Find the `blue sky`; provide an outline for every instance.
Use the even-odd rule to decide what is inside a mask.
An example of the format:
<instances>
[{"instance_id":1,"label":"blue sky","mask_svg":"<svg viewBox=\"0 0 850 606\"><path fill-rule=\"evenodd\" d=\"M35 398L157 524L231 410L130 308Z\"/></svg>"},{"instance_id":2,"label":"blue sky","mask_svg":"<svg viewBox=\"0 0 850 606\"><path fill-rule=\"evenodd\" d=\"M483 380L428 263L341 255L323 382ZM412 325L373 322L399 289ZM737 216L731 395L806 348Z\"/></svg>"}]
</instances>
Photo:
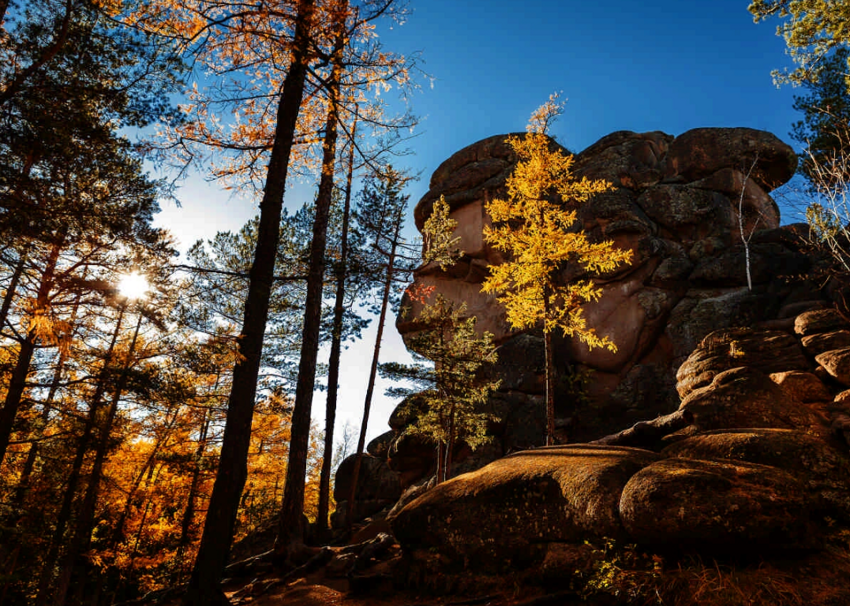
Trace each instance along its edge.
<instances>
[{"instance_id":1,"label":"blue sky","mask_svg":"<svg viewBox=\"0 0 850 606\"><path fill-rule=\"evenodd\" d=\"M465 145L494 134L523 129L531 111L557 90L569 99L564 115L553 132L572 151L582 150L606 134L618 130L650 131L660 130L674 135L701 126L744 126L768 130L785 139L796 116L791 106L794 90L774 87L770 71L788 64L783 40L775 35L776 22L754 24L743 0L715 0L708 2L673 0L579 2L574 0L477 1L465 0L429 0L417 3L407 25L382 34L388 48L405 52L422 50L426 71L435 78L432 90L426 82L412 107L423 119L412 165L423 171L424 180L417 191L424 191L429 176L442 160Z\"/></svg>"},{"instance_id":2,"label":"blue sky","mask_svg":"<svg viewBox=\"0 0 850 606\"><path fill-rule=\"evenodd\" d=\"M642 0L577 1L573 0L411 0L412 14L404 25L378 29L386 49L405 54L421 51L423 68L432 79L420 78L421 89L412 96L412 110L423 119L410 146L416 154L400 161L423 178L410 186L411 208L426 191L431 174L442 161L463 147L491 135L523 130L531 112L557 90L568 99L565 113L552 131L561 143L577 152L615 130L660 131L676 135L692 128L710 126L743 126L771 131L787 142L791 124L800 117L792 109L794 89L774 87L770 71L790 65L783 40L775 35L777 22L754 24L745 0ZM197 238L213 236L217 230L236 229L257 212L254 200L235 198L194 176L178 193L183 208L166 204L158 222L172 230L186 248ZM340 417L358 424L374 332L368 331L363 343L351 347L343 358ZM386 421L395 403L380 396L374 405L370 437L387 430ZM404 356L400 340L391 327L385 341L386 360ZM299 206L310 193L309 183L289 187L288 206ZM324 398L321 394L314 400L314 419L323 418Z\"/></svg>"}]
</instances>

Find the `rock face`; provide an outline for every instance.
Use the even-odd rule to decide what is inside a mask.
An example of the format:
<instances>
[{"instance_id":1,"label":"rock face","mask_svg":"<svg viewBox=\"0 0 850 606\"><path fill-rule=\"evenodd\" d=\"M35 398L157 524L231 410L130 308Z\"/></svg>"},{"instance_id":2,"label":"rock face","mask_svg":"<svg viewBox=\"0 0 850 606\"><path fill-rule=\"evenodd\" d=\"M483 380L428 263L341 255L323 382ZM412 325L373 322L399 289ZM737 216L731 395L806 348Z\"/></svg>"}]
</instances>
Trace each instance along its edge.
<instances>
[{"instance_id":1,"label":"rock face","mask_svg":"<svg viewBox=\"0 0 850 606\"><path fill-rule=\"evenodd\" d=\"M742 128L693 130L676 137L659 132L639 133L623 131L606 136L576 156L574 174L612 182L617 188L597 196L579 209L578 225L593 239L609 239L633 252L633 264L596 280L603 290L602 299L583 308L589 325L615 342L619 351L589 350L577 341L556 338L555 366L562 379L557 396L559 422L571 442L595 439L639 421L674 411L680 402L675 387L677 369L703 338L714 330L778 318L785 308L805 302L805 309L824 306L817 288L790 284L784 277L806 273L810 260L799 250L799 230L793 226L780 228L778 208L768 193L793 175L797 160L791 148L769 133ZM415 208L415 221L420 230L440 195L448 201L464 257L448 271L429 265L416 273L415 282L468 307L468 314L476 316L478 330L492 332L500 345L498 365L492 371L503 384L488 406L499 419L491 428L493 441L486 454L458 452L453 460L462 465L467 454L474 458L465 465L469 470L512 451L543 443L545 427L540 405L544 390L543 340L537 331L518 333L507 324L503 309L493 296L479 292L489 265L503 262L502 254L483 241L483 228L490 222L484 205L494 197L506 195L505 182L517 162L504 134L468 146L447 159L432 175L429 191ZM405 414L395 414L391 425L395 435L387 450L387 465L400 474L405 488L433 472L433 447L403 435ZM776 359L778 343L765 344L764 362L754 367L766 373L810 369L797 340L786 335L792 345ZM405 296L408 313L396 321L402 336L411 332L422 304ZM755 232L750 243L750 271L755 287L749 291L738 214L740 202L745 233ZM741 345L748 358L759 354L743 335ZM694 387L710 384L712 377L698 372ZM582 273L568 268L563 277L571 280Z\"/></svg>"},{"instance_id":2,"label":"rock face","mask_svg":"<svg viewBox=\"0 0 850 606\"><path fill-rule=\"evenodd\" d=\"M427 492L403 509L392 521L395 536L403 545L415 550L439 550L448 565L468 566L474 562L480 563L483 569L494 573L512 568L523 568L542 558L549 542L580 542L587 537L623 537L624 532L619 513L620 494L631 476L659 458L655 453L631 448L582 445L550 447L517 453L501 459L477 471L460 476Z\"/></svg>"}]
</instances>

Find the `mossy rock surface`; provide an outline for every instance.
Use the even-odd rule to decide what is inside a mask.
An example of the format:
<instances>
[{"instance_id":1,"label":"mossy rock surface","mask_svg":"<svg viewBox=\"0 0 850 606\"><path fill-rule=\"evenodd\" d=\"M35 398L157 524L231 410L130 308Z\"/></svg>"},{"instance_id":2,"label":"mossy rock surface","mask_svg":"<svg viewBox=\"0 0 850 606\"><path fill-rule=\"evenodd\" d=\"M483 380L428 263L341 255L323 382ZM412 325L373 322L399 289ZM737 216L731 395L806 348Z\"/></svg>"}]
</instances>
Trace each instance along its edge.
<instances>
[{"instance_id":1,"label":"mossy rock surface","mask_svg":"<svg viewBox=\"0 0 850 606\"><path fill-rule=\"evenodd\" d=\"M810 548L816 546L816 534L809 513L810 498L802 483L790 474L773 467L738 462L714 461L674 458L657 462L643 469L631 478L622 493L620 511L623 523L630 536L640 544L679 548L698 547L702 550L719 550L727 553L748 550L762 551L774 548Z\"/></svg>"},{"instance_id":2,"label":"mossy rock surface","mask_svg":"<svg viewBox=\"0 0 850 606\"><path fill-rule=\"evenodd\" d=\"M438 551L448 566L457 565L495 572L512 568L524 568L538 562L545 554L549 542L581 542L588 537L625 537L619 514L620 493L631 476L659 458L657 454L635 448L571 445L542 448L521 452L498 460L477 471L444 482L408 504L391 522L394 534L406 551Z\"/></svg>"}]
</instances>

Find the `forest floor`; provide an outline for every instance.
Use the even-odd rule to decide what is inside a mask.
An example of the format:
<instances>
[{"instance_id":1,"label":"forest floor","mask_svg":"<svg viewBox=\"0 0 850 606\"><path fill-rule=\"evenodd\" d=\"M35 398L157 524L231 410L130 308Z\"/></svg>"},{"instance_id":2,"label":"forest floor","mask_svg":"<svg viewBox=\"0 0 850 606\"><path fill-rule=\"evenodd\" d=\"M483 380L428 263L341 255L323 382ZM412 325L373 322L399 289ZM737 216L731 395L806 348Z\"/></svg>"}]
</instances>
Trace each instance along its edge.
<instances>
[{"instance_id":1,"label":"forest floor","mask_svg":"<svg viewBox=\"0 0 850 606\"><path fill-rule=\"evenodd\" d=\"M482 587L462 595L457 594L437 595L399 588L399 584L394 576L402 557L400 545L394 543L355 575L346 567L334 566L334 562L328 562L303 573L282 574L263 561L261 554L272 548L274 533L272 528L258 532L234 547L235 555L245 563L255 559L254 565L245 567L223 584L225 594L234 606L550 606L580 603L577 596L560 594L546 596L540 589L512 587L503 591ZM387 523L381 520L358 528L349 544L327 548L337 555L343 550L350 549L352 544L363 544L375 540L389 529ZM171 598L156 602L158 606L181 606L181 595L175 594Z\"/></svg>"}]
</instances>

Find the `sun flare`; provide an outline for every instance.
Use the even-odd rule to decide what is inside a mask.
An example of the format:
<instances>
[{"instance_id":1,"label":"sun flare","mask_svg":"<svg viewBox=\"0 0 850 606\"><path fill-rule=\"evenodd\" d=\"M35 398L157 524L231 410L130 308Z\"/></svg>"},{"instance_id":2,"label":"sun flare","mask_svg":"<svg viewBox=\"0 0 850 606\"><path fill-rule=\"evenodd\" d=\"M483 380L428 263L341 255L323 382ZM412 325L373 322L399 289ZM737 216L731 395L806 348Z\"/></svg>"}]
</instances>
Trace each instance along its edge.
<instances>
[{"instance_id":1,"label":"sun flare","mask_svg":"<svg viewBox=\"0 0 850 606\"><path fill-rule=\"evenodd\" d=\"M120 294L128 299L137 299L144 298L149 288L148 282L144 276L136 272L128 274L122 276L119 282L118 287Z\"/></svg>"}]
</instances>

